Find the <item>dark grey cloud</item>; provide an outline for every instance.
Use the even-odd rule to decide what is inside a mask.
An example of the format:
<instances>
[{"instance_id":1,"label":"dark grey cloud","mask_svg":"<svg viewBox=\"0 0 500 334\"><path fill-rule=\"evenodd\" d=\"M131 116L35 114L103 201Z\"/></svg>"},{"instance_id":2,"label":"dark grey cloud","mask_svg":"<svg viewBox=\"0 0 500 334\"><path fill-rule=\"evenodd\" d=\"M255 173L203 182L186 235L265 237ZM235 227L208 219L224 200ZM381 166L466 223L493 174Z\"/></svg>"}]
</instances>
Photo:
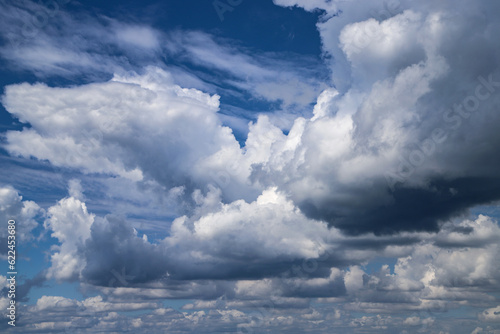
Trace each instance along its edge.
<instances>
[{"instance_id":1,"label":"dark grey cloud","mask_svg":"<svg viewBox=\"0 0 500 334\"><path fill-rule=\"evenodd\" d=\"M424 188L408 188L403 185L397 185L392 193L386 188L387 192L391 194L392 200L390 204L382 204L378 201L364 201L362 193L352 197L357 199L357 203L345 203L339 212L340 205L335 201L327 201L316 204L306 203L302 204L301 208L308 216L328 222L332 225L350 234L360 234L372 232L378 235L393 234L402 231L421 231L438 232L441 223L453 217L465 214L469 208L482 204L489 204L500 199L500 182L498 178L479 178L469 177L450 180L441 177L437 177L428 181ZM405 243L404 239L400 242Z\"/></svg>"},{"instance_id":2,"label":"dark grey cloud","mask_svg":"<svg viewBox=\"0 0 500 334\"><path fill-rule=\"evenodd\" d=\"M167 272L168 261L165 261L167 256L159 246L151 244L136 236L132 227L123 220L116 217L109 216L104 219L95 221L92 226L90 238L86 242L81 251L87 264L82 272L84 280L94 285L113 286L124 286L157 280L161 279Z\"/></svg>"}]
</instances>

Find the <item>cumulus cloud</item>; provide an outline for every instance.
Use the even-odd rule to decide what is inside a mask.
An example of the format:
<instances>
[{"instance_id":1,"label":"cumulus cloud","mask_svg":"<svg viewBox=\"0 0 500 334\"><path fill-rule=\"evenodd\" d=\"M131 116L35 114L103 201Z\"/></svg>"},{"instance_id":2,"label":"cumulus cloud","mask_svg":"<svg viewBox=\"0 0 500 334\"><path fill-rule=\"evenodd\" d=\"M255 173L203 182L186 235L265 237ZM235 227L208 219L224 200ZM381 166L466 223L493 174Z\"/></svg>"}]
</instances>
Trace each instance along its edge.
<instances>
[{"instance_id":1,"label":"cumulus cloud","mask_svg":"<svg viewBox=\"0 0 500 334\"><path fill-rule=\"evenodd\" d=\"M168 237L156 244L150 243L147 237L141 236L122 218L110 216L102 218L88 212L85 203L73 197L64 198L47 210L48 217L43 225L61 245L55 246L51 259L52 265L46 277L64 280L81 279L96 285L111 286L123 286L149 282L166 278L181 279L199 279L216 278L220 279L262 277L279 274L285 271L295 262L310 258L320 258L328 247L327 243L329 238L339 237L338 232L329 231L326 224L309 220L281 193L274 189L268 189L251 204L241 200L228 204L222 204L219 191L213 187L205 197L197 190L195 200L199 205L193 217L182 216L173 222Z\"/></svg>"},{"instance_id":2,"label":"cumulus cloud","mask_svg":"<svg viewBox=\"0 0 500 334\"><path fill-rule=\"evenodd\" d=\"M325 53L331 54L333 79L339 94L332 94L327 104L324 94L318 101L317 109L323 107L328 110L306 124L300 147L306 155L315 152L299 166L308 173L298 176L296 183L288 181L296 166L286 169L287 186L295 195L294 200L307 215L327 221L352 233L361 233L367 230L385 233L401 230L437 230L439 221L460 213L483 200L487 202L498 199L495 171L487 166L495 166L496 133L490 125L497 121L499 75L493 38L489 31L498 25L488 14L498 8L490 0L470 4L454 16L449 13L454 3L443 2L436 6L426 1L415 4L404 1L390 8L383 2L352 1L348 2L327 2L339 8L329 9L319 3L313 6L338 14L318 23ZM279 3L283 5L299 5L309 10L312 4L296 1ZM314 140L307 141L308 128L320 130L322 124L325 132L314 131ZM473 53L470 45L462 41L476 36ZM469 23L481 21L484 13L486 21L469 29ZM484 58L484 66L475 66L478 57ZM315 151L322 139L329 145ZM459 54L471 55L469 59L459 58ZM307 178L306 188L299 183ZM486 148L479 152L476 147ZM334 138L337 133L342 139ZM303 121L296 121L302 127Z\"/></svg>"},{"instance_id":3,"label":"cumulus cloud","mask_svg":"<svg viewBox=\"0 0 500 334\"><path fill-rule=\"evenodd\" d=\"M151 243L135 231L125 220L110 216L102 218L87 212L84 203L72 197L66 198L49 209L45 225L61 243L51 258L52 265L48 276L68 280L79 277L81 281L102 287L106 293L118 299L135 292L142 298L158 298L204 295L213 297L225 295L238 299L249 298L253 300L288 297L342 297L351 300L363 300L355 308L367 311L384 311L392 303L402 310L424 310L439 309L446 305L465 301L483 303L492 300L487 292L499 285L496 235L500 233L497 222L487 216L479 216L476 220L450 221L438 234L420 233L410 234L408 240L402 243L401 236L395 236L383 241L373 235L371 240L365 237L347 237L323 223L313 221L304 216L292 201L274 188L267 190L253 202L238 201L228 204L221 203L220 191L213 187L205 196L196 191L197 209L192 217L180 217L173 222L168 237L157 243ZM376 273L366 273L362 265L378 256L398 256L393 272L386 264ZM188 283L194 279L240 280L237 284L206 286ZM174 288L185 292L174 293Z\"/></svg>"},{"instance_id":4,"label":"cumulus cloud","mask_svg":"<svg viewBox=\"0 0 500 334\"><path fill-rule=\"evenodd\" d=\"M34 156L40 159L47 159L57 166L80 168L87 172L108 173L140 181L145 173L154 173L155 177L169 183L184 184L185 178L178 173L183 169L193 169L193 164L201 157L220 148L233 139L230 129L222 127L215 114L218 107L218 96L212 96L193 89L185 89L169 83L170 79L166 73L153 70L148 75L158 75L161 81L151 83L142 87L140 81L136 81L132 78L119 78L103 84L92 84L79 90L69 89L60 89L57 98L63 105L54 106L47 100L49 87L42 84L11 86L5 96L4 103L20 121L31 123L32 128L7 134L11 152L25 157ZM131 156L132 150L141 155L153 147L157 147L150 157ZM199 145L204 137L212 139L204 145ZM27 100L21 95L33 93L32 99ZM165 169L168 165L175 166L177 171ZM87 103L89 98L94 101L91 109ZM39 105L35 109L25 103ZM138 164L142 160L145 164L141 168ZM132 137L140 139L130 143ZM145 159L155 159L154 163ZM198 128L193 127L195 123L199 124ZM53 132L56 126L59 131ZM34 142L39 143L35 148ZM166 86L159 86L164 82ZM164 160L158 161L161 156ZM140 100L140 105L135 104Z\"/></svg>"},{"instance_id":5,"label":"cumulus cloud","mask_svg":"<svg viewBox=\"0 0 500 334\"><path fill-rule=\"evenodd\" d=\"M144 76L117 77L108 83L92 84L76 88L56 89L40 85L20 85L8 87L3 103L11 113L32 126L21 131L8 131L6 148L13 154L47 159L56 165L81 169L85 171L118 175L135 181L152 180L167 188L188 187L187 195L197 187L204 189L210 184L221 187L225 201L241 199L254 200L266 187L275 186L291 193L292 200L310 217L327 221L331 224L353 233L368 231L386 233L401 230L436 230L438 220L447 218L473 205L495 199L495 190L487 188L494 175L493 169L459 176L461 171L437 154L427 156L420 150L410 150L421 127L406 126L420 117L415 106L418 99L429 92L431 83L440 72L441 57L418 65L413 65L398 74L394 81L385 81L378 84L357 111L351 105L353 97L348 93L341 97L334 93L323 93L310 120L298 118L286 136L264 116L252 125L244 147L240 148L229 128L223 126L217 116L218 98L193 89L185 89L173 84L168 73L151 67ZM412 93L399 100L400 108L414 107L399 114L390 113L391 108L377 102L381 97L387 103L410 87ZM444 154L459 154L446 151L449 146L424 139L422 151L427 152L428 145ZM51 105L48 97L58 95L59 106ZM383 117L387 118L374 125L374 114ZM490 137L486 132L471 148ZM93 94L92 105L87 104L86 94ZM79 109L78 120L73 116L75 108ZM420 163L417 167L408 164L416 160ZM443 169L448 172L446 180L442 175ZM154 145L157 141L165 144L160 147ZM428 136L435 139L435 130ZM480 196L471 196L479 192L485 193ZM454 132L445 135L460 136ZM489 159L488 151L483 158Z\"/></svg>"},{"instance_id":6,"label":"cumulus cloud","mask_svg":"<svg viewBox=\"0 0 500 334\"><path fill-rule=\"evenodd\" d=\"M426 3L409 8L409 4L402 3L387 17L370 17L370 10L384 4L377 2L364 9L353 2L342 2L337 4L343 14L326 18L318 25L326 52L334 56L333 79L348 82L326 90L318 99L312 118L296 118L287 136L269 119L263 116L251 126L244 147L240 148L229 128L223 126L216 113L219 107L218 96L176 85L171 74L151 67L142 75L117 75L110 82L63 89L27 84L7 87L3 102L8 111L32 127L7 133L7 149L13 154L47 159L56 165L78 168L88 172L109 173L135 180L150 179L169 189L180 186L190 187L187 194L199 188L206 192L210 183L222 188L224 200L228 202L240 199L252 201L266 188L273 186L290 193L293 201L310 218L322 220L349 233L375 232L379 234L422 230L437 231L440 222L464 212L471 206L498 200L496 160L498 89L500 76L493 62L496 56L493 38L488 32L496 26L492 20L472 30L479 35L477 47L485 61L482 67L467 65L457 56L470 47L460 41L473 34L445 11L453 4L444 3L436 9ZM259 66L230 48L219 48L208 35L193 33L189 43L176 43L170 52L180 52L175 45L183 45L190 60L223 71L259 72L259 77L275 76L273 72ZM479 13L487 11L490 2L481 1L458 14L463 22L477 22ZM364 42L360 44L358 35L369 33ZM352 70L348 75L337 72L339 68ZM57 96L58 106L54 104L47 96ZM180 33L171 38L184 40L186 36ZM231 66L221 59L242 65ZM476 55L469 52L471 63ZM206 40L209 47L199 47ZM88 93L94 96L89 104ZM215 52L225 54L215 58ZM70 116L76 112L80 119ZM132 143L130 137L139 138Z\"/></svg>"},{"instance_id":7,"label":"cumulus cloud","mask_svg":"<svg viewBox=\"0 0 500 334\"><path fill-rule=\"evenodd\" d=\"M500 320L500 306L496 306L498 307L488 309L484 311L480 314L479 315L480 320L487 322L499 322Z\"/></svg>"},{"instance_id":8,"label":"cumulus cloud","mask_svg":"<svg viewBox=\"0 0 500 334\"><path fill-rule=\"evenodd\" d=\"M79 256L79 252L85 240L89 238L90 234L90 227L94 221L94 215L88 213L85 203L73 197L61 199L56 205L49 208L47 212L48 216L44 223L44 227L51 232L51 236L58 239L61 245L54 247L55 251L51 256L52 265L47 274L47 278L53 278L66 280L77 279L79 272L84 265L83 258Z\"/></svg>"},{"instance_id":9,"label":"cumulus cloud","mask_svg":"<svg viewBox=\"0 0 500 334\"><path fill-rule=\"evenodd\" d=\"M173 225L169 237L157 244L152 244L142 238L123 219L95 217L84 245L80 243L77 252L85 266L81 272L81 281L103 286L98 288L100 295L80 301L54 296L45 296L39 299L33 309L25 310L32 326L49 326L36 315L41 313L53 315L54 323L50 325L53 331L74 326L97 331L108 319L117 319L116 311L149 310L141 319L144 325L159 316L173 315L181 322L164 321L150 330L189 328L193 330L206 326L212 331L221 330L222 326L252 330L268 329L287 323L299 332L311 328L370 328L391 333L403 327L409 330L437 330L446 328L436 320L435 312L454 309L464 305L491 305L496 300L488 293L498 288L500 281L497 269L498 243L491 241L489 234L497 235L500 229L491 218L480 216L475 220L452 222L438 234L420 233L413 236L422 241L402 252L393 268L383 264L376 272L367 272L362 255L357 264L348 267L331 268L331 259L338 255L334 247L347 248L346 253L362 252L367 246L361 237L345 237L328 230L323 223L306 233L312 233L309 240L302 235L293 233L306 218L281 194L270 188L253 203L222 204L217 193L199 198L199 211L192 217L179 218ZM180 311L158 308L156 303L166 298L200 298ZM118 330L140 320L124 316L111 326ZM494 307L479 314L479 320L495 324ZM256 215L283 214L283 205L288 207L288 214L279 219L252 219ZM333 314L319 305L333 302L343 309ZM236 252L231 241L247 246L244 256ZM384 256L387 248L368 252L373 256ZM362 318L350 315L351 311L373 314ZM438 248L447 237L457 241ZM68 197L53 207L69 206ZM258 222L267 223L267 233L263 234ZM286 242L293 239L299 247L287 247ZM322 266L330 268L328 275L322 275ZM75 212L82 212L80 204L72 207ZM288 263L288 270L277 275L284 268L283 263ZM274 239L277 235L288 237L281 240ZM247 224L251 219L257 226L253 227ZM287 262L289 257L303 260ZM299 319L286 318L295 313ZM464 242L468 235L473 242ZM253 242L246 244L245 237ZM339 312L349 312L338 317ZM68 231L76 227L68 225Z\"/></svg>"},{"instance_id":10,"label":"cumulus cloud","mask_svg":"<svg viewBox=\"0 0 500 334\"><path fill-rule=\"evenodd\" d=\"M246 330L327 331L334 327L349 331L409 332L445 332L457 326L435 318L430 312L453 311L465 306L481 310L476 319L464 319L466 331L483 332L477 321L497 324L498 302L493 294L500 286L498 253L500 230L494 216L466 217L469 209L480 204L494 204L500 199L498 166L500 86L499 51L497 40L499 5L491 1L403 1L389 4L382 1L330 1L274 0L275 4L323 11L318 26L325 58L332 71L331 86L321 92L319 82L296 79L309 76L298 70L280 73L276 55L249 57L235 47L220 44L206 33L173 33L167 37L175 42L165 51L188 62L224 75L227 84L269 101L281 101L285 107L308 104L317 96L316 105L293 120L285 134L273 115L261 115L248 125L248 137L240 144L220 116L220 96L191 85L180 85L174 69L168 71L151 66L141 71L125 73L123 63L109 67L116 73L111 80L62 88L26 83L7 86L2 101L7 111L25 125L23 129L7 131L3 147L12 155L49 161L52 165L107 178L118 190L154 191L179 206L175 216L159 225L165 236L152 240L132 227L125 216L93 214L86 206L83 185L74 179L69 186L69 195L46 210L44 227L59 243L52 249L46 278L80 282L100 294L81 301L45 295L28 311L33 325L28 330L58 331L69 325L98 331L158 325L153 331L223 331ZM43 62L29 65L30 53L13 61L22 46L2 50L4 57L23 66L54 73L53 67L65 65L77 52L80 65L101 58L77 47L54 56L53 49L57 42L44 35L29 52L44 51ZM131 54L139 50L158 51L161 34L146 26L126 25L110 20L110 38ZM24 201L12 187L0 188L0 205L6 216L22 217L27 239L41 210L35 202ZM132 318L117 312L156 309L156 301L171 298L194 299L181 312L163 308ZM51 312L57 316L49 322L36 318L36 311ZM370 268L370 263L390 257L396 263ZM85 315L64 320L61 314ZM258 322L250 312L260 307ZM323 305L339 305L335 311Z\"/></svg>"},{"instance_id":11,"label":"cumulus cloud","mask_svg":"<svg viewBox=\"0 0 500 334\"><path fill-rule=\"evenodd\" d=\"M2 256L6 256L7 252L8 221L15 220L16 233L16 237L20 239L17 241L26 242L34 239L32 232L39 224L36 220L44 215L44 210L38 206L35 202L27 200L23 201L23 197L19 194L17 190L10 186L0 187L0 219L2 223L2 230L0 233L0 246Z\"/></svg>"},{"instance_id":12,"label":"cumulus cloud","mask_svg":"<svg viewBox=\"0 0 500 334\"><path fill-rule=\"evenodd\" d=\"M171 235L165 240L171 249L175 249L181 265L191 262L190 275L216 278L265 276L282 272L296 260L320 257L324 252L326 238L330 233L325 224L308 220L285 196L274 189L267 189L252 204L241 200L228 204L221 204L220 199L212 200L212 192L202 199L202 210L206 210L202 216L193 218L183 217L176 219L172 224ZM261 270L265 267L269 268L265 271ZM215 204L215 208L208 208Z\"/></svg>"}]
</instances>

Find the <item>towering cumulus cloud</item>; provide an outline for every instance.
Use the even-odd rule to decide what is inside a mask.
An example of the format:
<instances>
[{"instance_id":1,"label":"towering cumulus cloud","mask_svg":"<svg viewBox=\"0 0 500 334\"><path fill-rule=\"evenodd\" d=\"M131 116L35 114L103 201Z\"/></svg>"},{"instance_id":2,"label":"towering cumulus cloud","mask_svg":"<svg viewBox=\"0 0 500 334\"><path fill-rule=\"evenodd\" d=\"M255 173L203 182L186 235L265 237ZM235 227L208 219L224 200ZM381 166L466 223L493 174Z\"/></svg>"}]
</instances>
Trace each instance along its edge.
<instances>
[{"instance_id":1,"label":"towering cumulus cloud","mask_svg":"<svg viewBox=\"0 0 500 334\"><path fill-rule=\"evenodd\" d=\"M309 216L326 220L332 224L352 233L370 232L389 233L400 230L436 230L439 222L463 211L476 204L497 200L499 195L497 150L499 137L495 129L499 121L500 73L498 67L498 46L493 32L500 26L493 13L498 13L498 4L491 1L442 1L438 3L429 1L352 1L328 2L274 1L281 5L297 5L311 11L314 7L327 10L318 26L326 55L331 56L332 79L340 94L327 94L317 106L315 117L306 126L302 138L305 161L301 165L307 176L299 175L295 182L286 181L288 189L296 189L294 199Z\"/></svg>"}]
</instances>

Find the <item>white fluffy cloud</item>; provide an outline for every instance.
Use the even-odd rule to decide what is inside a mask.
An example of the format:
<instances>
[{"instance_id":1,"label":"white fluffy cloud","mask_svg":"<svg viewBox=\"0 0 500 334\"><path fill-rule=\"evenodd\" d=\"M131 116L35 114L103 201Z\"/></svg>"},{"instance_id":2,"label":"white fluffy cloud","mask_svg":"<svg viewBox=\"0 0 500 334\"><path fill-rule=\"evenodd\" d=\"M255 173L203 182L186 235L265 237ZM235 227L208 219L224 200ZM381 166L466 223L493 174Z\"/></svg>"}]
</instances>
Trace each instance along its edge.
<instances>
[{"instance_id":1,"label":"white fluffy cloud","mask_svg":"<svg viewBox=\"0 0 500 334\"><path fill-rule=\"evenodd\" d=\"M85 242L90 236L90 228L94 221L94 215L88 213L85 203L73 197L69 197L61 200L54 206L50 207L47 212L48 216L44 223L44 227L51 232L51 236L58 239L60 246L55 246L55 251L51 256L52 267L47 271L47 278L55 278L59 280L69 280L78 278L79 273L85 265L84 259L79 253Z\"/></svg>"},{"instance_id":2,"label":"white fluffy cloud","mask_svg":"<svg viewBox=\"0 0 500 334\"><path fill-rule=\"evenodd\" d=\"M64 198L47 210L48 216L43 225L60 244L54 248L51 258L52 265L46 277L62 280L71 280L78 278L105 285L112 281L119 285L124 284L117 275L130 276L132 282L148 282L166 275L179 278L200 277L255 276L275 275L284 271L295 261L322 256L328 247L327 243L341 235L336 231L330 231L325 223L308 220L285 195L272 188L265 191L252 204L241 200L228 204L221 203L221 191L211 186L211 191L204 197L198 189L194 196L198 207L192 217L183 216L174 220L167 238L157 245L153 245L131 228L127 222L113 217L100 218L88 212L85 203L74 197ZM144 266L139 265L141 257L147 257L148 261L142 261ZM275 264L266 271L261 270L271 264Z\"/></svg>"},{"instance_id":3,"label":"white fluffy cloud","mask_svg":"<svg viewBox=\"0 0 500 334\"><path fill-rule=\"evenodd\" d=\"M479 314L479 318L483 321L488 322L500 322L500 306L496 306L498 307L488 309Z\"/></svg>"},{"instance_id":4,"label":"white fluffy cloud","mask_svg":"<svg viewBox=\"0 0 500 334\"><path fill-rule=\"evenodd\" d=\"M296 260L320 257L324 252L326 241L329 237L334 237L338 232L329 231L326 224L309 220L281 193L272 188L263 192L255 201L250 203L240 200L227 204L220 203L220 193L213 189L205 197L200 199L201 208L197 215L191 218L185 217L178 218L173 222L170 235L165 241L170 249L174 250L180 266L185 267L192 262L191 274L200 271L204 275L219 277L230 276L259 276L282 272ZM274 268L270 267L268 273L260 272L257 268L267 266L274 263ZM224 264L231 263L230 267Z\"/></svg>"},{"instance_id":5,"label":"white fluffy cloud","mask_svg":"<svg viewBox=\"0 0 500 334\"><path fill-rule=\"evenodd\" d=\"M221 126L215 114L218 107L218 96L212 96L193 89L184 89L171 83L168 74L151 68L145 77L116 78L108 83L94 84L76 89L57 89L57 93L43 84L10 86L7 90L4 103L14 115L24 122L29 122L33 128L8 133L9 149L13 154L50 160L54 165L81 168L88 172L109 173L141 181L143 172L167 183L180 183L189 175L194 173L193 169L199 159L227 145L233 144L234 138L229 129ZM58 101L57 107L49 101Z\"/></svg>"},{"instance_id":6,"label":"white fluffy cloud","mask_svg":"<svg viewBox=\"0 0 500 334\"><path fill-rule=\"evenodd\" d=\"M288 153L289 161L275 169L271 161L265 161L260 169L252 169L256 180L271 180L292 192L292 198L307 215L329 221L335 225L358 233L366 229L383 233L399 229L437 229L436 221L445 218L474 204L480 195L469 196L473 187L498 199L482 182L489 178L496 178L494 171L486 166L495 165L494 152L477 151L476 147L489 147L499 139L491 124L499 122L496 111L499 104L499 72L492 59L497 59L497 47L489 31L499 24L489 13L499 8L492 1L463 2L464 8L456 12L456 3L445 1L439 3L424 1L417 3L405 2L361 1L322 2L290 1L274 2L285 6L298 5L307 9L320 8L329 12L318 25L325 53L332 55L332 78L338 92L326 91L319 97L314 116L310 121L297 120L291 132L302 138L294 153ZM476 66L479 56L485 66ZM279 155L281 150L277 149L271 155ZM483 22L475 26L470 22ZM464 39L473 43L472 48ZM380 231L376 226L385 225ZM431 212L433 218L425 216Z\"/></svg>"},{"instance_id":7,"label":"white fluffy cloud","mask_svg":"<svg viewBox=\"0 0 500 334\"><path fill-rule=\"evenodd\" d=\"M465 47L458 37L468 33L443 8L421 5L408 9L402 2L390 16L370 19L370 9L381 2L363 9L352 2L340 2L343 15L330 17L318 25L327 52L335 56L334 77L349 83L325 90L319 97L311 119L297 118L286 136L270 118L263 116L250 126L247 140L242 148L218 116L219 97L176 85L170 73L150 66L143 75L117 75L109 82L66 88L50 88L41 84L34 85L22 84L7 87L3 101L7 111L32 127L7 133L7 150L12 154L48 160L55 165L77 168L87 172L108 173L137 181L144 180L171 189L182 187L187 201L196 187L206 193L210 184L221 188L223 201L228 203L241 199L252 202L266 189L274 186L289 194L294 203L310 218L323 220L350 233L392 233L402 230L437 230L439 221L449 218L476 204L498 199L499 195L488 180L497 176L497 169L489 167L496 163L495 145L500 139L496 134L499 76L494 66L466 67L458 56ZM213 39L194 33L192 43L186 46L191 57L223 71L229 70L213 53L217 50ZM230 71L256 71L265 77L272 74L230 48L226 48L224 58L230 62L245 64ZM496 24L488 21L487 27L480 27L482 47L488 45L483 57L495 57L493 41L487 31ZM488 3L481 2L469 13L460 13L461 17L477 20L478 10L487 10ZM371 33L360 50L358 34ZM352 68L349 76L335 70L339 68ZM208 39L211 46L203 49L197 44ZM445 35L456 37L445 44ZM199 57L208 52L210 57Z\"/></svg>"},{"instance_id":8,"label":"white fluffy cloud","mask_svg":"<svg viewBox=\"0 0 500 334\"><path fill-rule=\"evenodd\" d=\"M5 256L7 252L8 220L15 220L16 234L17 242L25 242L33 240L34 236L31 231L38 226L37 218L43 217L44 211L34 201L24 200L19 194L16 189L10 186L0 187L0 220L2 223L2 229L0 232L0 239L1 257Z\"/></svg>"}]
</instances>

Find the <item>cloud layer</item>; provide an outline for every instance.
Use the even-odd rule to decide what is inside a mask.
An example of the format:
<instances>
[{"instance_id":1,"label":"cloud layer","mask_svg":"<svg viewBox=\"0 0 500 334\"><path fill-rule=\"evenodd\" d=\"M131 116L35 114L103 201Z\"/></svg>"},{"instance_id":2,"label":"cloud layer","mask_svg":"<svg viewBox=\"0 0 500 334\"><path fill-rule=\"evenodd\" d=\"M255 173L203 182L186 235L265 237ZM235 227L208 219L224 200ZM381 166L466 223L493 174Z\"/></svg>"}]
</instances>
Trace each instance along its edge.
<instances>
[{"instance_id":1,"label":"cloud layer","mask_svg":"<svg viewBox=\"0 0 500 334\"><path fill-rule=\"evenodd\" d=\"M0 52L6 60L43 78L64 73L71 78L87 73L116 73L111 78L59 88L42 83L22 83L6 86L1 102L5 108L24 128L5 132L2 147L12 156L43 161L83 178L107 184L109 193L134 206L142 196L159 200L155 210L162 215L153 229L162 235L153 237L129 212L142 212L137 207L124 212L110 200L103 213L92 212L87 204L85 183L71 180L68 195L43 209L36 202L24 200L11 185L0 189L0 218L18 217L21 237L32 241L32 230L41 228L57 242L49 251L49 268L40 274L48 281L77 282L90 294L82 300L47 295L24 307L26 332L97 332L139 328L153 332L327 332L333 328L349 332L418 333L494 333L498 328L499 253L500 228L495 216L468 214L479 205L496 206L500 198L499 165L500 47L497 41L499 5L492 1L337 1L275 0L274 4L321 12L317 26L322 42L324 60L331 71L330 84L312 78L318 69L293 69L304 58L281 61L278 54L245 55L248 50L201 32L179 31L166 34L152 28L108 18L90 19L96 31L79 25L66 13L29 45L15 44L1 47ZM224 94L277 102L286 113L262 113L257 118L222 115ZM102 54L91 42L105 26L109 28L102 39L124 54L119 59ZM57 29L72 21L86 38L66 46L68 36ZM200 73L187 73L183 64L210 70L220 78L216 84ZM22 20L30 12L5 4L11 20ZM248 124L243 141L225 121L232 117L235 124ZM180 310L161 306L162 301L189 299ZM162 52L180 62L179 66L159 65ZM440 312L449 312L450 317L439 317Z\"/></svg>"}]
</instances>

